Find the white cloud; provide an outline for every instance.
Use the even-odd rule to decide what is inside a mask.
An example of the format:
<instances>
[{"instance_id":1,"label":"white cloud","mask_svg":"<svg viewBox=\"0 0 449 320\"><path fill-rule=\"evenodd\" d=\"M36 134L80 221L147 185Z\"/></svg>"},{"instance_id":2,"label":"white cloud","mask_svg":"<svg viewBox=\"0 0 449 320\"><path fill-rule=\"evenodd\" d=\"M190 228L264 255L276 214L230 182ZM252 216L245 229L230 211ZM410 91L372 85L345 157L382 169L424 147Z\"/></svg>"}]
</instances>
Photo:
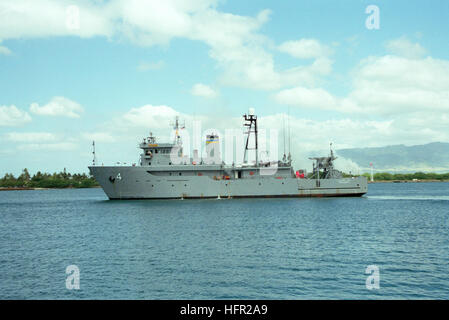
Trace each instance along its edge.
<instances>
[{"instance_id":1,"label":"white cloud","mask_svg":"<svg viewBox=\"0 0 449 320\"><path fill-rule=\"evenodd\" d=\"M291 135L291 149L292 155L295 161L295 166L306 167L311 168L311 162L307 159L313 151L322 151L312 155L318 156L319 154L326 155L329 151L329 143L332 142L334 149L340 149L356 147L378 147L388 145L404 144L409 145L424 144L430 141L449 141L449 131L441 128L437 128L429 130L429 125L426 123L422 125L412 125L409 118L405 118L382 120L357 120L348 118L339 120L316 120L302 119L291 116L288 122L288 116L284 114L285 120L285 125L289 122ZM279 145L282 145L282 127L284 120L282 114L276 114L272 115L260 117L259 126L260 129L271 128L277 128L279 131ZM347 161L341 161L341 164L337 159L337 164L340 168L345 167L347 171L356 169Z\"/></svg>"},{"instance_id":2,"label":"white cloud","mask_svg":"<svg viewBox=\"0 0 449 320\"><path fill-rule=\"evenodd\" d=\"M330 109L330 110L338 108L338 100L326 91L320 88L315 88L311 89L302 87L295 87L295 88L283 90L276 94L275 98L278 103L297 106L306 108L321 109Z\"/></svg>"},{"instance_id":3,"label":"white cloud","mask_svg":"<svg viewBox=\"0 0 449 320\"><path fill-rule=\"evenodd\" d=\"M103 142L108 143L117 141L116 140L110 133L104 132L91 132L89 133L83 133L82 136L85 139L90 141Z\"/></svg>"},{"instance_id":4,"label":"white cloud","mask_svg":"<svg viewBox=\"0 0 449 320\"><path fill-rule=\"evenodd\" d=\"M76 35L81 37L106 36L111 36L113 30L111 22L112 12L109 5L103 6L87 1L80 2L76 6L79 11L79 28L71 28L69 22L72 17L68 6L73 6L73 1L63 0L59 1L41 0L28 1L26 0L4 0L0 2L0 38L4 39L25 38Z\"/></svg>"},{"instance_id":5,"label":"white cloud","mask_svg":"<svg viewBox=\"0 0 449 320\"><path fill-rule=\"evenodd\" d=\"M273 97L278 103L303 107L335 110L345 113L370 115L378 117L403 118L412 116L416 119L423 118L429 118L431 114L438 115L436 121L441 122L444 118L444 114L449 113L449 61L429 57L422 59L411 59L389 55L378 57L370 57L362 61L353 72L353 88L346 97L337 97L321 88L308 89L300 86L282 90ZM432 127L432 123L428 122L429 127Z\"/></svg>"},{"instance_id":6,"label":"white cloud","mask_svg":"<svg viewBox=\"0 0 449 320\"><path fill-rule=\"evenodd\" d=\"M419 43L413 43L405 37L402 37L397 39L391 40L386 43L386 47L389 52L393 54L407 58L414 59L420 58L426 55L427 50L422 47Z\"/></svg>"},{"instance_id":7,"label":"white cloud","mask_svg":"<svg viewBox=\"0 0 449 320\"><path fill-rule=\"evenodd\" d=\"M179 115L179 113L170 107L162 105L161 106L145 105L144 106L132 109L123 115L114 120L116 124L121 127L137 127L146 128L165 129L169 127L169 123L173 121L176 115Z\"/></svg>"},{"instance_id":8,"label":"white cloud","mask_svg":"<svg viewBox=\"0 0 449 320\"><path fill-rule=\"evenodd\" d=\"M332 54L332 49L322 44L316 39L302 39L294 41L287 41L281 44L278 48L281 52L287 53L296 58L300 59L304 59L328 57Z\"/></svg>"},{"instance_id":9,"label":"white cloud","mask_svg":"<svg viewBox=\"0 0 449 320\"><path fill-rule=\"evenodd\" d=\"M6 55L10 55L11 53L11 52L8 48L4 46L0 46L0 54Z\"/></svg>"},{"instance_id":10,"label":"white cloud","mask_svg":"<svg viewBox=\"0 0 449 320\"><path fill-rule=\"evenodd\" d=\"M49 142L58 140L58 139L55 134L50 133L46 132L12 132L5 134L5 136L6 140L14 142Z\"/></svg>"},{"instance_id":11,"label":"white cloud","mask_svg":"<svg viewBox=\"0 0 449 320\"><path fill-rule=\"evenodd\" d=\"M208 86L200 83L198 83L193 86L191 91L192 95L205 97L208 98L213 98L217 96L218 94L215 90Z\"/></svg>"},{"instance_id":12,"label":"white cloud","mask_svg":"<svg viewBox=\"0 0 449 320\"><path fill-rule=\"evenodd\" d=\"M193 26L193 31L189 38L195 40L199 40L208 44L211 48L209 53L210 57L217 61L220 69L224 72L220 78L220 82L225 85L231 86L265 90L269 90L278 88L280 84L280 77L274 68L273 56L265 50L263 46L269 40L257 33L261 26L269 20L271 10L262 10L255 18L224 13L219 12L215 10L206 10L195 15Z\"/></svg>"},{"instance_id":13,"label":"white cloud","mask_svg":"<svg viewBox=\"0 0 449 320\"><path fill-rule=\"evenodd\" d=\"M329 143L332 142L335 149L358 147L376 147L388 145L403 144L410 145L424 143L431 141L449 141L449 118L444 115L429 115L433 117L439 117L439 122L434 118L425 119L420 116L407 115L394 118L380 119L375 120L346 118L337 120L316 120L306 119L280 114L272 114L259 117L258 126L260 130L278 129L278 144L281 148L283 144L283 122L285 126L288 146L288 125L291 133L291 150L296 168L311 168L312 161L307 160L309 156L326 155L329 151ZM83 135L84 139L93 140L95 133L100 137L105 137L104 142L108 142L108 137L113 137L117 143L110 145L107 153L98 152L98 157L105 163L112 163L118 159L132 162L138 155L134 144L151 131L157 138L159 142L172 142L171 129L175 116L179 116L180 122L185 122L187 126L185 131L191 138L193 133L192 116L180 113L174 108L167 106L145 105L141 107L133 108L103 125L103 131ZM195 120L201 120L201 132L213 128L220 133L223 142L225 129L241 129L242 121L241 117L222 117L212 114L210 115L196 115ZM341 158L337 162L337 167L346 171L356 172L359 168L349 160ZM310 99L307 103L309 107L313 107L318 103L313 99L319 99L320 90L309 90ZM282 150L279 150L279 157L282 157ZM434 123L429 127L429 121Z\"/></svg>"},{"instance_id":14,"label":"white cloud","mask_svg":"<svg viewBox=\"0 0 449 320\"><path fill-rule=\"evenodd\" d=\"M26 112L19 109L16 106L12 105L10 106L0 106L0 126L17 126L22 125L31 121L31 119L30 115Z\"/></svg>"},{"instance_id":15,"label":"white cloud","mask_svg":"<svg viewBox=\"0 0 449 320\"><path fill-rule=\"evenodd\" d=\"M384 56L382 57L371 57L363 61L357 69L353 80L354 90L349 94L348 98L353 107L353 111L363 113L373 113L379 115L404 115L416 112L430 113L435 112L449 112L449 61L430 58L420 59L410 59L394 56Z\"/></svg>"},{"instance_id":16,"label":"white cloud","mask_svg":"<svg viewBox=\"0 0 449 320\"><path fill-rule=\"evenodd\" d=\"M153 70L157 70L163 68L165 64L164 61L161 60L157 62L143 62L145 61L140 62L137 68L138 71L143 72Z\"/></svg>"},{"instance_id":17,"label":"white cloud","mask_svg":"<svg viewBox=\"0 0 449 320\"><path fill-rule=\"evenodd\" d=\"M287 53L296 58L301 59L313 59L312 63L308 65L301 65L279 73L281 80L281 87L290 86L315 86L321 77L331 74L333 61L328 57L333 54L333 50L329 47L320 43L317 39L302 39L294 41L287 41L278 46L279 51Z\"/></svg>"},{"instance_id":18,"label":"white cloud","mask_svg":"<svg viewBox=\"0 0 449 320\"><path fill-rule=\"evenodd\" d=\"M4 46L2 46L0 45L0 55L2 54L5 55L11 55L12 53L10 49ZM0 44L1 44L2 43L2 39L0 39Z\"/></svg>"},{"instance_id":19,"label":"white cloud","mask_svg":"<svg viewBox=\"0 0 449 320\"><path fill-rule=\"evenodd\" d=\"M0 12L5 13L0 22L0 39L24 38L72 35L82 37L104 36L110 39L127 40L142 46L166 45L174 38L182 38L204 42L210 47L209 56L217 61L219 68L223 73L219 80L223 85L263 90L271 90L278 89L285 85L295 85L312 84L321 76L328 73L331 64L326 59L329 49L310 38L299 43L309 48L307 54L321 60L316 62L309 68L305 66L285 71L275 71L273 57L264 47L270 41L259 33L260 28L270 20L271 11L266 9L261 11L254 17L221 12L216 9L218 0L168 0L164 1L152 0L145 1L137 0L113 0L106 2L81 1L76 4L79 10L79 28L70 28L71 17L67 9L73 5L73 1L63 0L57 2L46 0L36 0L31 2L24 0L3 0L0 4ZM137 69L141 71L150 70L161 66L143 63Z\"/></svg>"},{"instance_id":20,"label":"white cloud","mask_svg":"<svg viewBox=\"0 0 449 320\"><path fill-rule=\"evenodd\" d=\"M61 142L59 143L36 143L24 144L17 146L17 149L23 151L71 151L77 149L78 145L74 143L70 142Z\"/></svg>"},{"instance_id":21,"label":"white cloud","mask_svg":"<svg viewBox=\"0 0 449 320\"><path fill-rule=\"evenodd\" d=\"M71 100L64 97L53 97L49 103L41 107L36 103L32 103L30 106L30 111L35 114L49 116L60 116L72 118L79 118L81 114L84 110L81 105Z\"/></svg>"}]
</instances>

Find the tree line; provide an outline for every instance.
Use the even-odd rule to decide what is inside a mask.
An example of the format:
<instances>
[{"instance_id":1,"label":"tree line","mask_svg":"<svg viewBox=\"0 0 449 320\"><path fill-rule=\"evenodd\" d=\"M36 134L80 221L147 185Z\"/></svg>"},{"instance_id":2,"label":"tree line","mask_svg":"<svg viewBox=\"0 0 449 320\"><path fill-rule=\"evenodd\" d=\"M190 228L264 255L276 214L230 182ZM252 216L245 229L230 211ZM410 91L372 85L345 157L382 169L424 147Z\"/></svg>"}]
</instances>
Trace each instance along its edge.
<instances>
[{"instance_id":1,"label":"tree line","mask_svg":"<svg viewBox=\"0 0 449 320\"><path fill-rule=\"evenodd\" d=\"M385 172L381 173L375 173L373 176L374 180L390 181L399 180L408 180L413 181L414 179L419 180L438 180L442 181L445 180L449 180L449 173L440 173L442 174L434 173L426 173L422 172L408 173L396 173L394 174L390 173ZM370 173L364 173L363 175L370 179Z\"/></svg>"},{"instance_id":2,"label":"tree line","mask_svg":"<svg viewBox=\"0 0 449 320\"><path fill-rule=\"evenodd\" d=\"M63 172L50 174L48 173L43 173L39 171L31 177L26 167L18 177L16 177L10 173L6 173L3 178L0 179L0 187L5 188L87 188L97 186L99 185L94 178L83 173L81 174L75 174L67 173L65 168Z\"/></svg>"}]
</instances>

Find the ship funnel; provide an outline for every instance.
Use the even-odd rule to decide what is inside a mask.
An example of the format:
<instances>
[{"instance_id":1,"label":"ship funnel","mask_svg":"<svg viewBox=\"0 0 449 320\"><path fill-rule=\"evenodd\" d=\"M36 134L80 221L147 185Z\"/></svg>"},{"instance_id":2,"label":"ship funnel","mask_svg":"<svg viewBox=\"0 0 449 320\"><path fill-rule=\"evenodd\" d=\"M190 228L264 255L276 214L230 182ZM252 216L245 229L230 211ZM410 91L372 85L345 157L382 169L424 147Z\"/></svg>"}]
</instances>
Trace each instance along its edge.
<instances>
[{"instance_id":1,"label":"ship funnel","mask_svg":"<svg viewBox=\"0 0 449 320\"><path fill-rule=\"evenodd\" d=\"M205 162L208 164L217 164L221 163L220 147L218 134L217 134L211 133L213 134L208 134L206 137L206 153L207 157Z\"/></svg>"}]
</instances>

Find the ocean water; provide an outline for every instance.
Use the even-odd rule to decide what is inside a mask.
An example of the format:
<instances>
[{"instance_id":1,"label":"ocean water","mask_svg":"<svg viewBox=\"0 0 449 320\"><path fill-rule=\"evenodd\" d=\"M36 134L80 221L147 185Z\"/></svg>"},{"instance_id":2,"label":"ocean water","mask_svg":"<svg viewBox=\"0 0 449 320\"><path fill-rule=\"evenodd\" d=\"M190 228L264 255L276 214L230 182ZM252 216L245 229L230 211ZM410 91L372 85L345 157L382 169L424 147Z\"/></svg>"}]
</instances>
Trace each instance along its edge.
<instances>
[{"instance_id":1,"label":"ocean water","mask_svg":"<svg viewBox=\"0 0 449 320\"><path fill-rule=\"evenodd\" d=\"M0 192L0 299L449 299L449 183L369 184L369 193L362 198L189 200L153 201L108 201L101 189L18 191ZM66 286L66 268L69 264L79 267L80 290L69 290ZM370 265L378 266L379 289L367 290L365 269Z\"/></svg>"}]
</instances>

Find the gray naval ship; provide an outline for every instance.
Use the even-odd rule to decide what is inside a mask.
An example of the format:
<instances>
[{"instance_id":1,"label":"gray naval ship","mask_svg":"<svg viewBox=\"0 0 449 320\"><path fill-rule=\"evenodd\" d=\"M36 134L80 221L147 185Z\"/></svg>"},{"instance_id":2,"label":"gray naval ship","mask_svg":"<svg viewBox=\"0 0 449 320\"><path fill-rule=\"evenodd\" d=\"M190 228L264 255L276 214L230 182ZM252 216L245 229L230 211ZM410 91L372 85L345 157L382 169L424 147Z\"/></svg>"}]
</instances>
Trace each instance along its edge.
<instances>
[{"instance_id":1,"label":"gray naval ship","mask_svg":"<svg viewBox=\"0 0 449 320\"><path fill-rule=\"evenodd\" d=\"M242 165L229 164L216 160L219 153L219 137L215 134L208 135L206 141L206 154L211 157L204 160L199 158L197 149L193 151L193 157L188 159L182 157L183 151L182 141L179 132L181 128L177 117L174 125L175 133L175 140L171 143L158 143L152 134L141 142L139 146L143 151L140 157L140 165L124 166L104 166L95 165L95 161L89 168L90 172L102 187L108 198L112 200L123 199L168 199L213 198L266 197L326 197L361 196L367 192L367 178L363 176L343 178L342 173L334 168L335 157L331 148L329 157L308 158L314 161L312 173L306 174L305 170L294 171L291 162L291 156L286 157L285 152L282 160L274 162L266 161L259 161L257 116L251 111L244 116L247 137L244 152L244 161ZM255 161L248 163L248 154L250 150L255 152ZM256 141L250 146L250 136Z\"/></svg>"}]
</instances>

